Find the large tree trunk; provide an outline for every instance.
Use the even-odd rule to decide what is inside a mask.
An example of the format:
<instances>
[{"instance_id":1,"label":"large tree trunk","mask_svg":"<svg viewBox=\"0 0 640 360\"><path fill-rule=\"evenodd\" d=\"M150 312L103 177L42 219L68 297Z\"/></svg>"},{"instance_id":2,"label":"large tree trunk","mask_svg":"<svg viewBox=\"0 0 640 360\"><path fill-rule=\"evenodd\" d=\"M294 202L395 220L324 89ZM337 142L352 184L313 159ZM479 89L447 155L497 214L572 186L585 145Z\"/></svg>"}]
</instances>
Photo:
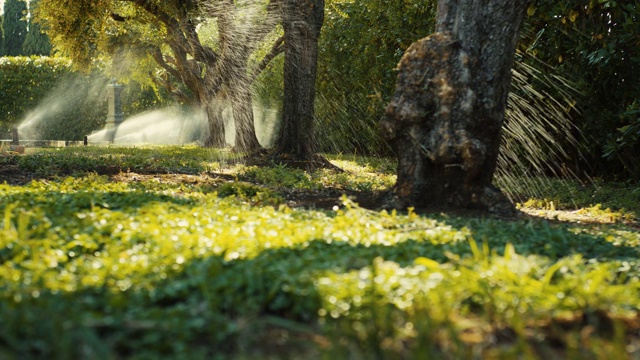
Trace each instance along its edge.
<instances>
[{"instance_id":1,"label":"large tree trunk","mask_svg":"<svg viewBox=\"0 0 640 360\"><path fill-rule=\"evenodd\" d=\"M229 90L229 97L232 109L235 128L235 149L238 151L254 152L260 150L261 146L258 141L255 129L251 89L246 74L246 69L238 69L235 76L228 82L227 86Z\"/></svg>"},{"instance_id":2,"label":"large tree trunk","mask_svg":"<svg viewBox=\"0 0 640 360\"><path fill-rule=\"evenodd\" d=\"M399 158L397 183L394 192L394 205L401 207L410 206L421 208L478 209L498 213L510 213L514 211L513 205L492 183L497 160L513 61L520 25L530 0L439 0L436 33L415 43L408 49L400 62L395 94L387 108L382 124L384 135L394 145Z\"/></svg>"},{"instance_id":3,"label":"large tree trunk","mask_svg":"<svg viewBox=\"0 0 640 360\"><path fill-rule=\"evenodd\" d=\"M251 93L248 89L239 89L237 93L231 98L231 102L235 127L235 148L239 151L254 152L263 149L258 141L255 129L253 109Z\"/></svg>"},{"instance_id":4,"label":"large tree trunk","mask_svg":"<svg viewBox=\"0 0 640 360\"><path fill-rule=\"evenodd\" d=\"M298 160L308 160L313 157L315 150L314 127L314 105L318 50L318 39L324 19L324 0L285 0L283 24L285 35L284 92L283 120L275 147L278 154L289 154Z\"/></svg>"},{"instance_id":5,"label":"large tree trunk","mask_svg":"<svg viewBox=\"0 0 640 360\"><path fill-rule=\"evenodd\" d=\"M247 73L247 61L251 53L250 41L238 26L234 17L234 1L222 2L222 10L218 19L218 26L221 48L220 72L224 86L227 92L227 97L232 110L235 128L235 150L241 152L253 152L261 149L255 130L251 90L251 85Z\"/></svg>"},{"instance_id":6,"label":"large tree trunk","mask_svg":"<svg viewBox=\"0 0 640 360\"><path fill-rule=\"evenodd\" d=\"M204 144L207 147L218 148L222 148L226 147L224 123L222 115L222 107L217 103L209 101L207 105L204 105L205 113L207 117L208 129L208 134Z\"/></svg>"}]
</instances>

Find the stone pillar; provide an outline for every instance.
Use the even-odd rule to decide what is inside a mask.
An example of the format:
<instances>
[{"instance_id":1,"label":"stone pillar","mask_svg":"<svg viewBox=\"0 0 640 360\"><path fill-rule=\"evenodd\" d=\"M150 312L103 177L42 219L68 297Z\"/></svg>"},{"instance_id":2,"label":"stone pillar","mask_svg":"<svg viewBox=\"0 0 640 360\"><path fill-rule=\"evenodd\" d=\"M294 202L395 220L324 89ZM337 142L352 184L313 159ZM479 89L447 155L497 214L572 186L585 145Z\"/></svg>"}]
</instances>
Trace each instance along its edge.
<instances>
[{"instance_id":1,"label":"stone pillar","mask_svg":"<svg viewBox=\"0 0 640 360\"><path fill-rule=\"evenodd\" d=\"M115 131L118 125L123 122L124 118L124 114L122 108L121 93L125 85L117 84L116 79L112 79L110 83L107 85L107 89L108 111L105 128L109 130L109 140L112 141L114 140Z\"/></svg>"},{"instance_id":2,"label":"stone pillar","mask_svg":"<svg viewBox=\"0 0 640 360\"><path fill-rule=\"evenodd\" d=\"M12 128L12 145L18 146L19 144L19 134L18 129L19 128L16 127Z\"/></svg>"}]
</instances>

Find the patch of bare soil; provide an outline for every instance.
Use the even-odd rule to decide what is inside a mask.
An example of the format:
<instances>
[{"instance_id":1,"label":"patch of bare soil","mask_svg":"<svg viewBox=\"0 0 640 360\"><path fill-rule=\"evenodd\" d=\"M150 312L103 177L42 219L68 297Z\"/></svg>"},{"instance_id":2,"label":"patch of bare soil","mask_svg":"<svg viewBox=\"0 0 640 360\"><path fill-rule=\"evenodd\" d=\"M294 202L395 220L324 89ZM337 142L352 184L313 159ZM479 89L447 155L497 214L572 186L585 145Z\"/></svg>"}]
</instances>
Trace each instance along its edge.
<instances>
[{"instance_id":1,"label":"patch of bare soil","mask_svg":"<svg viewBox=\"0 0 640 360\"><path fill-rule=\"evenodd\" d=\"M321 190L300 190L280 188L269 188L280 195L288 206L295 208L302 208L324 210L331 210L342 205L343 194L362 207L373 210L389 209L390 192L361 192L330 188L325 188ZM640 219L620 219L609 213L595 213L583 210L550 210L526 208L522 208L519 213L512 216L503 217L470 210L445 211L450 215L469 217L486 217L499 218L505 220L516 220L526 218L540 218L555 222L569 222L587 224L616 224L623 223L628 226L640 229ZM191 174L142 173L122 172L117 169L103 168L98 166L95 170L96 174L109 176L111 180L121 182L154 181L170 184L188 184L209 186L213 189L223 183L231 183L237 181L235 176L223 173ZM327 168L337 171L344 171L320 156L309 161L298 161L285 156L276 158L268 154L259 154L248 159L250 164L256 165L269 166L275 163L310 170L321 168ZM0 153L0 184L5 183L19 186L27 184L33 180L43 179L43 177L20 168L13 160L13 155L5 153ZM419 214L442 213L445 210L435 208L431 209L415 209ZM252 184L258 186L263 186L259 184Z\"/></svg>"},{"instance_id":2,"label":"patch of bare soil","mask_svg":"<svg viewBox=\"0 0 640 360\"><path fill-rule=\"evenodd\" d=\"M16 165L12 164L0 164L0 184L5 183L12 185L24 185L28 183L37 178L38 177L32 174L21 169Z\"/></svg>"},{"instance_id":3,"label":"patch of bare soil","mask_svg":"<svg viewBox=\"0 0 640 360\"><path fill-rule=\"evenodd\" d=\"M322 210L331 210L342 206L343 200L343 196L356 203L361 207L373 210L379 210L383 208L383 202L381 201L382 193L370 192L360 192L332 189L325 189L317 191L296 191L298 190L279 192L284 198L288 206L294 208L298 207Z\"/></svg>"},{"instance_id":4,"label":"patch of bare soil","mask_svg":"<svg viewBox=\"0 0 640 360\"><path fill-rule=\"evenodd\" d=\"M245 158L244 161L247 165L264 166L271 166L275 164L281 164L293 168L300 169L309 172L321 169L328 169L340 172L345 171L334 165L323 156L315 153L310 159L299 159L290 154L278 154L267 151L258 153L254 154Z\"/></svg>"},{"instance_id":5,"label":"patch of bare soil","mask_svg":"<svg viewBox=\"0 0 640 360\"><path fill-rule=\"evenodd\" d=\"M294 208L304 208L322 210L332 210L336 206L340 207L342 204L342 199L343 195L365 208L372 209L379 209L381 204L381 194L372 192L364 192L346 191L328 188L321 190L293 190L292 189L269 189L279 194L288 206ZM223 183L231 183L236 181L235 177L231 175L219 173L214 173L194 175L182 174L143 174L131 172L122 172L109 177L112 181L123 182L155 181L161 183L174 184L208 185L214 188ZM252 185L262 186L257 184Z\"/></svg>"}]
</instances>

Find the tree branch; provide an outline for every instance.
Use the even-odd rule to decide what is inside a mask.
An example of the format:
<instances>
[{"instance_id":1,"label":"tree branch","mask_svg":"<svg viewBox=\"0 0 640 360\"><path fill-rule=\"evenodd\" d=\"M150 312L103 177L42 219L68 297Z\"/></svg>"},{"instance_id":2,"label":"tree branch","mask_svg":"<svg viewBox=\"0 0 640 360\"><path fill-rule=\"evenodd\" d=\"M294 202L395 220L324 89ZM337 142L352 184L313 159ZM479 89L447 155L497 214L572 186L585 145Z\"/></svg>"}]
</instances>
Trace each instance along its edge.
<instances>
[{"instance_id":1,"label":"tree branch","mask_svg":"<svg viewBox=\"0 0 640 360\"><path fill-rule=\"evenodd\" d=\"M166 71L173 76L179 79L180 77L180 72L167 63L165 60L161 50L157 47L154 47L149 50L149 52L157 63Z\"/></svg>"},{"instance_id":2,"label":"tree branch","mask_svg":"<svg viewBox=\"0 0 640 360\"><path fill-rule=\"evenodd\" d=\"M271 50L262 60L258 66L254 69L249 77L249 82L253 83L255 80L274 58L279 54L284 52L284 35L276 40L272 46Z\"/></svg>"},{"instance_id":3,"label":"tree branch","mask_svg":"<svg viewBox=\"0 0 640 360\"><path fill-rule=\"evenodd\" d=\"M163 87L168 90L171 96L178 101L187 104L193 104L193 98L189 96L180 90L175 88L175 87L166 74L163 76L159 78L152 76L150 76L153 82L158 86Z\"/></svg>"},{"instance_id":4,"label":"tree branch","mask_svg":"<svg viewBox=\"0 0 640 360\"><path fill-rule=\"evenodd\" d=\"M157 5L148 0L126 0L124 1L132 2L137 5L150 14L154 16L166 26L169 38L167 42L174 54L176 59L176 65L184 74L190 77L199 76L199 72L194 70L187 62L187 57L188 51L183 44L188 44L188 41L181 29L180 23L173 17L165 12Z\"/></svg>"}]
</instances>

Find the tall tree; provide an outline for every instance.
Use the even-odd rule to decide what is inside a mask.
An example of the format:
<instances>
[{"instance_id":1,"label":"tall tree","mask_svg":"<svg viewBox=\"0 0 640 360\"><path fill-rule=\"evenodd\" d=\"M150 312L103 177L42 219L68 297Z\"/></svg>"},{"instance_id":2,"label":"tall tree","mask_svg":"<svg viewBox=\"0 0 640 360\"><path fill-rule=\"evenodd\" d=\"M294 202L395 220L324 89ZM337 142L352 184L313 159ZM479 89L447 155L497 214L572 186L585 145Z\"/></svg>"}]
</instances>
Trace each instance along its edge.
<instances>
[{"instance_id":1,"label":"tall tree","mask_svg":"<svg viewBox=\"0 0 640 360\"><path fill-rule=\"evenodd\" d=\"M4 15L0 15L0 57L5 55L4 46L5 39L4 38L4 30L3 25L4 19Z\"/></svg>"},{"instance_id":2,"label":"tall tree","mask_svg":"<svg viewBox=\"0 0 640 360\"><path fill-rule=\"evenodd\" d=\"M23 55L33 55L50 56L52 47L48 36L44 34L39 23L33 20L32 15L29 19L29 28L23 46ZM29 4L30 12L33 13L33 11L37 6L38 0L31 0Z\"/></svg>"},{"instance_id":3,"label":"tall tree","mask_svg":"<svg viewBox=\"0 0 640 360\"><path fill-rule=\"evenodd\" d=\"M12 56L16 56L23 55L22 46L25 40L27 33L27 23L25 19L27 10L26 2L22 0L6 0L4 4L4 18L2 24L4 35L4 49L5 55Z\"/></svg>"},{"instance_id":4,"label":"tall tree","mask_svg":"<svg viewBox=\"0 0 640 360\"><path fill-rule=\"evenodd\" d=\"M283 118L279 136L276 143L276 152L282 154L290 154L297 160L310 160L315 152L314 123L314 106L318 51L318 40L324 19L324 0L284 0L283 25L285 34L284 87L284 99Z\"/></svg>"},{"instance_id":5,"label":"tall tree","mask_svg":"<svg viewBox=\"0 0 640 360\"><path fill-rule=\"evenodd\" d=\"M88 65L90 61L107 55L116 59L114 74L127 66L126 59L139 64L148 64L154 61L157 66L143 72L151 75L155 83L168 89L174 97L182 102L203 108L207 113L211 130L208 146L225 146L224 127L217 100L225 95L231 102L237 126L236 147L240 150L252 151L259 146L255 133L251 104L238 104L251 99L239 94L240 88L231 73L244 74L249 73L251 50L274 25L267 22L258 24L249 22L276 18L272 15L276 10L275 1L254 1L236 2L229 0L210 1L112 0L79 0L72 2L60 0L41 0L37 14L58 50L71 57L81 66ZM215 46L209 45L198 35L198 27L210 21L216 21L218 38L214 40ZM249 19L244 15L258 7L262 10L262 16ZM243 22L242 27L230 28Z\"/></svg>"},{"instance_id":6,"label":"tall tree","mask_svg":"<svg viewBox=\"0 0 640 360\"><path fill-rule=\"evenodd\" d=\"M514 208L508 200L492 183L497 161L515 50L519 31L529 0L438 0L436 33L413 44L405 53L398 66L399 72L394 95L386 110L382 125L384 134L394 146L399 158L397 183L394 189L394 205L402 207L411 206L422 208L471 208L500 213L512 213Z\"/></svg>"},{"instance_id":7,"label":"tall tree","mask_svg":"<svg viewBox=\"0 0 640 360\"><path fill-rule=\"evenodd\" d=\"M224 88L232 108L235 126L236 149L244 150L258 150L260 146L254 128L251 86L256 77L267 65L272 58L282 52L281 39L276 40L270 53L258 64L251 69L248 68L248 60L262 41L279 22L280 0L272 0L264 7L264 2L256 1L249 1L242 4L226 1L211 2L207 7L209 15L217 19L218 36L220 48L219 52L222 56L218 66Z\"/></svg>"}]
</instances>

